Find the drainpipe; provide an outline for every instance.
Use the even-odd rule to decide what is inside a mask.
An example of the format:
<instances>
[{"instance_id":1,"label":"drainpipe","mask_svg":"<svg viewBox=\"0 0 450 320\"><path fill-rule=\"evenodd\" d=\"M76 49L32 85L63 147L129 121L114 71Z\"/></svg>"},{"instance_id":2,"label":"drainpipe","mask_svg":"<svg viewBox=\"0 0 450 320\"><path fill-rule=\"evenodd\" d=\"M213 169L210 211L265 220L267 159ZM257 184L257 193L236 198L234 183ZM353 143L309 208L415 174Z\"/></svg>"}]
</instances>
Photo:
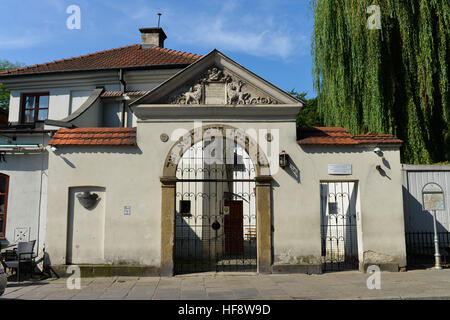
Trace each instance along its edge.
<instances>
[{"instance_id":1,"label":"drainpipe","mask_svg":"<svg viewBox=\"0 0 450 320\"><path fill-rule=\"evenodd\" d=\"M36 254L39 256L40 252L40 241L41 227L43 227L41 224L42 194L42 189L44 170L44 165L45 153L44 151L41 155L41 163L40 182L40 186L38 210L37 232ZM42 145L44 145L45 141L45 133L42 133Z\"/></svg>"},{"instance_id":2,"label":"drainpipe","mask_svg":"<svg viewBox=\"0 0 450 320\"><path fill-rule=\"evenodd\" d=\"M120 89L122 93L123 91L122 102L122 117L121 121L122 127L125 127L125 123L126 107L125 92L126 94L126 83L124 79L124 74L123 69L119 69L119 73Z\"/></svg>"}]
</instances>

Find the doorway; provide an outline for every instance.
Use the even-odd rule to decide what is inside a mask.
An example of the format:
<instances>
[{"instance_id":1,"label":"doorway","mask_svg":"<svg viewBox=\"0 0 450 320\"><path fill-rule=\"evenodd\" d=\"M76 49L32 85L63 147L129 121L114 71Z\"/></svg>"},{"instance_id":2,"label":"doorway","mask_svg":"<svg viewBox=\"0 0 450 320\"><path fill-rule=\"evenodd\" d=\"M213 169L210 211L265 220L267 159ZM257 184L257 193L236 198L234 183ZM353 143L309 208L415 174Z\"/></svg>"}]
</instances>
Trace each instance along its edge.
<instances>
[{"instance_id":1,"label":"doorway","mask_svg":"<svg viewBox=\"0 0 450 320\"><path fill-rule=\"evenodd\" d=\"M244 249L243 222L243 202L239 201L225 200L225 207L227 207L228 213L225 217L224 225L225 239L225 255L238 255L243 254Z\"/></svg>"},{"instance_id":2,"label":"doorway","mask_svg":"<svg viewBox=\"0 0 450 320\"><path fill-rule=\"evenodd\" d=\"M176 274L213 271L256 271L257 267L255 179L255 169L251 160L245 149L232 141L227 143L225 138L221 139L203 140L196 143L185 152L178 163L176 171L175 236L174 269ZM223 155L232 154L232 161L227 161L217 158L216 150L223 150Z\"/></svg>"},{"instance_id":3,"label":"doorway","mask_svg":"<svg viewBox=\"0 0 450 320\"><path fill-rule=\"evenodd\" d=\"M323 271L354 270L359 268L358 257L358 247L357 220L359 216L357 208L357 183L352 181L334 181L330 182L321 182L320 186L321 204L321 245L322 267Z\"/></svg>"}]
</instances>

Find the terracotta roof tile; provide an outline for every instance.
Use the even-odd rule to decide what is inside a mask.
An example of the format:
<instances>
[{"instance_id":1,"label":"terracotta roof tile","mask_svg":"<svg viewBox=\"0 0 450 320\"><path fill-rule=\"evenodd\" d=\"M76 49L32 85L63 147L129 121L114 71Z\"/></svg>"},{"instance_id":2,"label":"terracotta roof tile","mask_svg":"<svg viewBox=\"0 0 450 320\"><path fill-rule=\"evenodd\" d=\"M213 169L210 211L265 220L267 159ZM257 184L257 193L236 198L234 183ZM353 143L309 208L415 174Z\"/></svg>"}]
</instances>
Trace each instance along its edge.
<instances>
[{"instance_id":1,"label":"terracotta roof tile","mask_svg":"<svg viewBox=\"0 0 450 320\"><path fill-rule=\"evenodd\" d=\"M297 143L301 145L350 145L373 144L400 144L404 142L389 134L378 134L371 132L364 135L356 135L354 136L349 133L347 129L340 127L310 127L306 128L299 128L297 136Z\"/></svg>"},{"instance_id":2,"label":"terracotta roof tile","mask_svg":"<svg viewBox=\"0 0 450 320\"><path fill-rule=\"evenodd\" d=\"M19 75L54 72L81 71L89 70L108 69L165 65L191 64L202 57L200 55L192 54L163 48L155 47L144 49L138 44L107 50L101 51L94 53L66 59L57 60L52 62L34 65L16 69L0 72L0 77Z\"/></svg>"},{"instance_id":3,"label":"terracotta roof tile","mask_svg":"<svg viewBox=\"0 0 450 320\"><path fill-rule=\"evenodd\" d=\"M403 143L403 141L389 134L377 134L373 132L370 132L364 135L355 135L354 138L360 144L374 144L372 143L381 144L399 144Z\"/></svg>"},{"instance_id":4,"label":"terracotta roof tile","mask_svg":"<svg viewBox=\"0 0 450 320\"><path fill-rule=\"evenodd\" d=\"M53 136L49 143L51 145L57 146L68 145L76 146L87 145L99 145L106 146L110 145L132 146L136 146L136 128L130 128L116 127L114 128L91 128L59 129Z\"/></svg>"}]
</instances>

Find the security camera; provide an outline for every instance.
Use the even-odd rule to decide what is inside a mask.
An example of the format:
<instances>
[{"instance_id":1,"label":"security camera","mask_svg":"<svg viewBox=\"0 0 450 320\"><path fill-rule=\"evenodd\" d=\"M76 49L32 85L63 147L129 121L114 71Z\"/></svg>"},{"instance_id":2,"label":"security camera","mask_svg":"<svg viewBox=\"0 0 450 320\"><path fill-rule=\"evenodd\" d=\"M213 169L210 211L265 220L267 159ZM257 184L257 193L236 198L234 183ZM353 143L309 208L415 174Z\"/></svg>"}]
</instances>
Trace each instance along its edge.
<instances>
[{"instance_id":1,"label":"security camera","mask_svg":"<svg viewBox=\"0 0 450 320\"><path fill-rule=\"evenodd\" d=\"M374 154L375 153L380 156L382 155L382 152L380 148L378 147L377 146L374 150Z\"/></svg>"},{"instance_id":2,"label":"security camera","mask_svg":"<svg viewBox=\"0 0 450 320\"><path fill-rule=\"evenodd\" d=\"M54 152L58 150L57 147L53 146L52 145L50 149L52 149L50 150Z\"/></svg>"}]
</instances>

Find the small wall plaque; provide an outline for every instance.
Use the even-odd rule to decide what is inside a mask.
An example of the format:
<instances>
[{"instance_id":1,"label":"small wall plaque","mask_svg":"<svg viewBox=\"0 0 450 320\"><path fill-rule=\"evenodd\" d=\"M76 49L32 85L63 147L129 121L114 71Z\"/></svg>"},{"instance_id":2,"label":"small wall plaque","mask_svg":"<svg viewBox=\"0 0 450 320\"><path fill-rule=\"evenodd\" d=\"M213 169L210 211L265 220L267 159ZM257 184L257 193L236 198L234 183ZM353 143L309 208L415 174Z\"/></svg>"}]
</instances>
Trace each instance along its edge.
<instances>
[{"instance_id":1,"label":"small wall plaque","mask_svg":"<svg viewBox=\"0 0 450 320\"><path fill-rule=\"evenodd\" d=\"M352 173L352 165L350 164L328 164L328 174L333 175L351 175Z\"/></svg>"},{"instance_id":2,"label":"small wall plaque","mask_svg":"<svg viewBox=\"0 0 450 320\"><path fill-rule=\"evenodd\" d=\"M165 133L162 133L160 136L160 140L163 142L167 142L169 140L169 136Z\"/></svg>"},{"instance_id":3,"label":"small wall plaque","mask_svg":"<svg viewBox=\"0 0 450 320\"><path fill-rule=\"evenodd\" d=\"M29 227L19 227L14 229L14 241L16 242L29 241L30 229Z\"/></svg>"},{"instance_id":4,"label":"small wall plaque","mask_svg":"<svg viewBox=\"0 0 450 320\"><path fill-rule=\"evenodd\" d=\"M131 206L124 206L124 215L131 215Z\"/></svg>"}]
</instances>

